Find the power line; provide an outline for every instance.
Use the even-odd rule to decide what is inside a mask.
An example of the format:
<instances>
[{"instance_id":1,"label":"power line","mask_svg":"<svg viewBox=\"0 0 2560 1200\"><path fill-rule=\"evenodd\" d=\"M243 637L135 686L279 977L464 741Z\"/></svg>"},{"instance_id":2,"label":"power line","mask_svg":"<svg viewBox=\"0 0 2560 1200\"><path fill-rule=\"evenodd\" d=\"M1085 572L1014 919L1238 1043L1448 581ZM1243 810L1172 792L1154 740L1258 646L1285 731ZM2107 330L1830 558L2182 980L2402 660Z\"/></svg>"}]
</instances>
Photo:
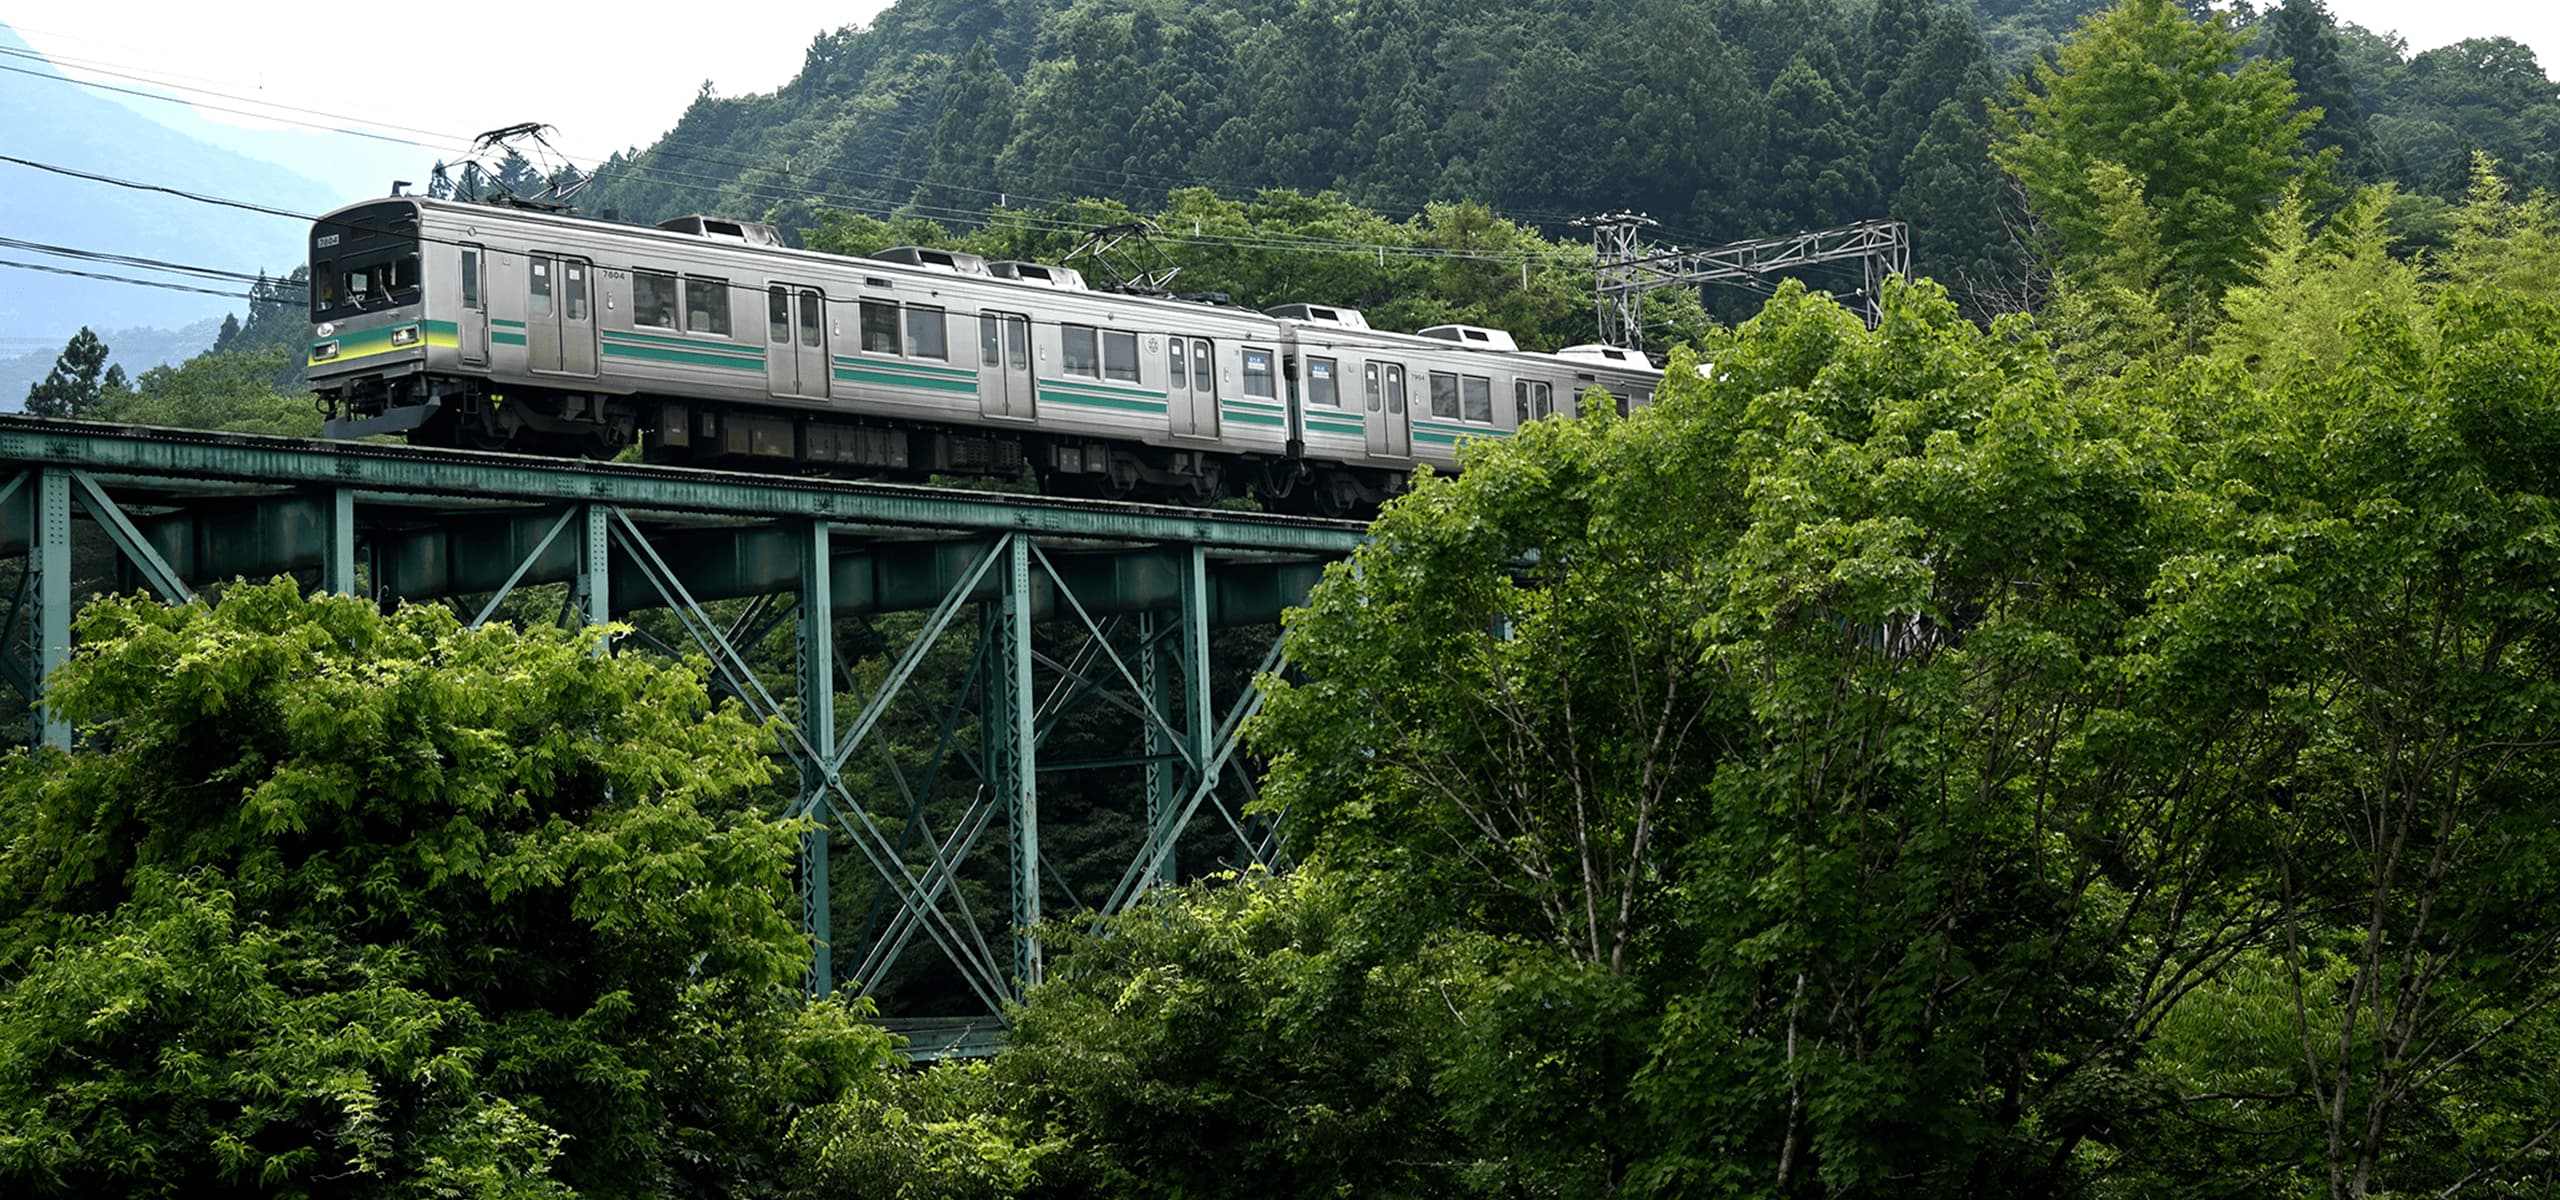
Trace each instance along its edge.
<instances>
[{"instance_id":1,"label":"power line","mask_svg":"<svg viewBox=\"0 0 2560 1200\"><path fill-rule=\"evenodd\" d=\"M57 266L0 259L0 267L10 268L156 288L173 291L236 299L258 300L262 298L251 293L207 288L167 281L146 279L80 270Z\"/></svg>"},{"instance_id":2,"label":"power line","mask_svg":"<svg viewBox=\"0 0 2560 1200\"><path fill-rule=\"evenodd\" d=\"M406 145L421 145L409 139L361 130L329 126L277 117L272 114L186 100L145 91L92 81L76 80L57 74L0 64L1 71L43 79L65 82L138 98L181 104L212 111L296 125L327 132ZM202 91L171 84L158 84L187 91ZM0 49L0 53L26 57L19 52ZM281 106L286 111L302 111Z\"/></svg>"},{"instance_id":3,"label":"power line","mask_svg":"<svg viewBox=\"0 0 2560 1200\"><path fill-rule=\"evenodd\" d=\"M255 274L184 264L157 259L78 249L0 236L0 247L80 260L188 275L211 280L254 283L282 282L261 273Z\"/></svg>"},{"instance_id":4,"label":"power line","mask_svg":"<svg viewBox=\"0 0 2560 1200\"><path fill-rule=\"evenodd\" d=\"M191 201L306 222L316 221L316 216L259 204L185 191L167 186L122 179L112 176L1 154L0 161L44 172L135 190L157 193Z\"/></svg>"}]
</instances>

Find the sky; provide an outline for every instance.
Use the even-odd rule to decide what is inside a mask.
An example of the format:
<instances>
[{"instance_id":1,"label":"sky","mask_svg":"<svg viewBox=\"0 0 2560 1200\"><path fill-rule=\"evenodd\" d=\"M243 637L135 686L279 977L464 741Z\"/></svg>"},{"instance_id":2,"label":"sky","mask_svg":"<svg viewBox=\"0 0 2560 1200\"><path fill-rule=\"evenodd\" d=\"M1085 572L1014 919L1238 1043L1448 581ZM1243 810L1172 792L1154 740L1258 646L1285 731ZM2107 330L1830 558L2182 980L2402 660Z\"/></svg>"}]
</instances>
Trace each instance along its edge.
<instances>
[{"instance_id":1,"label":"sky","mask_svg":"<svg viewBox=\"0 0 2560 1200\"><path fill-rule=\"evenodd\" d=\"M2406 39L2411 54L2470 38L2505 36L2532 47L2547 76L2560 73L2560 3L2553 0L2327 0L2332 15L2341 22L2357 24L2378 33L2397 33Z\"/></svg>"},{"instance_id":2,"label":"sky","mask_svg":"<svg viewBox=\"0 0 2560 1200\"><path fill-rule=\"evenodd\" d=\"M746 5L600 4L576 2L453 0L427 7L404 5L319 6L120 0L73 3L0 0L0 21L70 77L125 87L189 87L199 115L220 125L258 129L356 125L428 145L396 149L405 159L454 159L478 132L530 121L556 126L551 142L584 166L616 151L652 143L676 122L706 79L721 96L773 91L796 74L815 35L872 18L889 0L754 0ZM378 192L386 181L372 177L385 145L377 139L359 139L363 179L324 179L360 195ZM120 102L166 123L173 105L120 97ZM264 122L223 108L267 114Z\"/></svg>"}]
</instances>

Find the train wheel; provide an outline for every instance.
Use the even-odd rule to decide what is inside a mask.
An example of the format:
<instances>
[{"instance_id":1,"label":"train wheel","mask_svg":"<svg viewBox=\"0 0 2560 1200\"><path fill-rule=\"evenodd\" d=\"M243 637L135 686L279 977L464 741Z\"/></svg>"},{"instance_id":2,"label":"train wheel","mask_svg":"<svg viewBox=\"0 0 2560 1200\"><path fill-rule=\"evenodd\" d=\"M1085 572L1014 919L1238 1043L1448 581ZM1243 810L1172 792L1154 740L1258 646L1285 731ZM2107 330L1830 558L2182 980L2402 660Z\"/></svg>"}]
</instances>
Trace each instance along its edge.
<instances>
[{"instance_id":1,"label":"train wheel","mask_svg":"<svg viewBox=\"0 0 2560 1200\"><path fill-rule=\"evenodd\" d=\"M1118 471L1106 471L1098 474L1082 477L1088 494L1101 499L1116 501L1127 500L1137 492L1136 480L1123 477Z\"/></svg>"},{"instance_id":2,"label":"train wheel","mask_svg":"<svg viewBox=\"0 0 2560 1200\"><path fill-rule=\"evenodd\" d=\"M1329 471L1318 475L1311 488L1314 509L1319 515L1329 518L1340 519L1355 516L1362 507L1355 482L1346 474L1338 471Z\"/></svg>"},{"instance_id":3,"label":"train wheel","mask_svg":"<svg viewBox=\"0 0 2560 1200\"><path fill-rule=\"evenodd\" d=\"M1175 502L1192 507L1207 507L1223 497L1221 474L1213 468L1182 477L1176 486Z\"/></svg>"}]
</instances>

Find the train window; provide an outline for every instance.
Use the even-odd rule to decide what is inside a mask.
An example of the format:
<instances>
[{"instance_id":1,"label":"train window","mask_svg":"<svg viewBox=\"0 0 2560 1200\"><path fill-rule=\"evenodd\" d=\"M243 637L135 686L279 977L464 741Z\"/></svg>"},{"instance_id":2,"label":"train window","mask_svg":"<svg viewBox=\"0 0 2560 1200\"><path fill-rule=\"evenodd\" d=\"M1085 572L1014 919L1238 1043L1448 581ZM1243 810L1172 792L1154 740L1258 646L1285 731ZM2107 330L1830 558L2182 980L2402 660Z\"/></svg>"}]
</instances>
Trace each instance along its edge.
<instances>
[{"instance_id":1,"label":"train window","mask_svg":"<svg viewBox=\"0 0 2560 1200\"><path fill-rule=\"evenodd\" d=\"M479 310L482 306L481 293L480 252L477 248L465 248L460 251L461 265L460 278L462 303L464 309Z\"/></svg>"},{"instance_id":2,"label":"train window","mask_svg":"<svg viewBox=\"0 0 2560 1200\"><path fill-rule=\"evenodd\" d=\"M1028 320L1020 316L1009 316L1004 319L1005 323L1006 344L1010 370L1027 370L1029 365L1028 357Z\"/></svg>"},{"instance_id":3,"label":"train window","mask_svg":"<svg viewBox=\"0 0 2560 1200\"><path fill-rule=\"evenodd\" d=\"M1520 380L1515 383L1517 424L1525 425L1532 420L1551 416L1554 412L1552 386L1541 381Z\"/></svg>"},{"instance_id":4,"label":"train window","mask_svg":"<svg viewBox=\"0 0 2560 1200\"><path fill-rule=\"evenodd\" d=\"M775 344L786 344L792 339L792 320L790 310L790 290L783 286L775 285L768 288L768 312L769 340Z\"/></svg>"},{"instance_id":5,"label":"train window","mask_svg":"<svg viewBox=\"0 0 2560 1200\"><path fill-rule=\"evenodd\" d=\"M1462 378L1463 419L1471 422L1492 423L1494 419L1490 378L1478 376L1466 376Z\"/></svg>"},{"instance_id":6,"label":"train window","mask_svg":"<svg viewBox=\"0 0 2560 1200\"><path fill-rule=\"evenodd\" d=\"M1193 363L1194 391L1215 394L1215 376L1212 366L1211 342L1196 339L1193 343Z\"/></svg>"},{"instance_id":7,"label":"train window","mask_svg":"<svg viewBox=\"0 0 2560 1200\"><path fill-rule=\"evenodd\" d=\"M1432 372L1428 375L1431 415L1436 418L1459 419L1461 411L1460 406L1458 377L1454 373Z\"/></svg>"},{"instance_id":8,"label":"train window","mask_svg":"<svg viewBox=\"0 0 2560 1200\"><path fill-rule=\"evenodd\" d=\"M633 301L632 319L635 326L673 329L675 325L677 288L675 277L667 273L633 270L632 275Z\"/></svg>"},{"instance_id":9,"label":"train window","mask_svg":"<svg viewBox=\"0 0 2560 1200\"><path fill-rule=\"evenodd\" d=\"M907 308L906 325L908 353L912 357L947 360L947 320L944 308L917 305Z\"/></svg>"},{"instance_id":10,"label":"train window","mask_svg":"<svg viewBox=\"0 0 2560 1200\"><path fill-rule=\"evenodd\" d=\"M992 314L983 314L980 319L980 338L982 367L997 367L1001 365L998 335L998 318Z\"/></svg>"},{"instance_id":11,"label":"train window","mask_svg":"<svg viewBox=\"0 0 2560 1200\"><path fill-rule=\"evenodd\" d=\"M572 321L583 321L589 319L588 304L588 290L584 264L564 261L562 265L564 280L565 318Z\"/></svg>"},{"instance_id":12,"label":"train window","mask_svg":"<svg viewBox=\"0 0 2560 1200\"><path fill-rule=\"evenodd\" d=\"M1380 411L1382 406L1380 368L1378 364L1372 363L1364 365L1364 396L1367 410L1373 412Z\"/></svg>"},{"instance_id":13,"label":"train window","mask_svg":"<svg viewBox=\"0 0 2560 1200\"><path fill-rule=\"evenodd\" d=\"M547 318L553 315L553 280L551 274L552 259L536 257L529 261L529 315L536 318ZM361 285L352 278L349 285L351 293L361 291Z\"/></svg>"},{"instance_id":14,"label":"train window","mask_svg":"<svg viewBox=\"0 0 2560 1200\"><path fill-rule=\"evenodd\" d=\"M1249 397L1272 398L1276 397L1271 351L1247 347L1242 351L1244 392Z\"/></svg>"},{"instance_id":15,"label":"train window","mask_svg":"<svg viewBox=\"0 0 2560 1200\"><path fill-rule=\"evenodd\" d=\"M1136 336L1134 332L1104 331L1101 335L1102 367L1105 378L1135 383L1140 379Z\"/></svg>"},{"instance_id":16,"label":"train window","mask_svg":"<svg viewBox=\"0 0 2560 1200\"><path fill-rule=\"evenodd\" d=\"M687 332L728 337L731 332L729 292L726 280L686 277L683 281Z\"/></svg>"},{"instance_id":17,"label":"train window","mask_svg":"<svg viewBox=\"0 0 2560 1200\"><path fill-rule=\"evenodd\" d=\"M1385 392L1388 412L1393 416L1405 413L1406 403L1405 381L1401 366L1390 364L1385 367Z\"/></svg>"},{"instance_id":18,"label":"train window","mask_svg":"<svg viewBox=\"0 0 2560 1200\"><path fill-rule=\"evenodd\" d=\"M862 350L867 353L900 354L898 306L892 303L865 301L860 304L860 326Z\"/></svg>"},{"instance_id":19,"label":"train window","mask_svg":"<svg viewBox=\"0 0 2560 1200\"><path fill-rule=\"evenodd\" d=\"M1065 325L1061 327L1062 351L1062 369L1065 374L1100 377L1100 363L1097 345L1096 330L1091 326Z\"/></svg>"},{"instance_id":20,"label":"train window","mask_svg":"<svg viewBox=\"0 0 2560 1200\"><path fill-rule=\"evenodd\" d=\"M799 321L800 343L806 347L819 347L823 345L823 299L820 293L814 290L802 290L799 295L800 303Z\"/></svg>"},{"instance_id":21,"label":"train window","mask_svg":"<svg viewBox=\"0 0 2560 1200\"><path fill-rule=\"evenodd\" d=\"M1188 359L1184 340L1178 338L1169 340L1168 366L1169 386L1176 389L1187 389L1189 385Z\"/></svg>"},{"instance_id":22,"label":"train window","mask_svg":"<svg viewBox=\"0 0 2560 1200\"><path fill-rule=\"evenodd\" d=\"M1312 357L1308 359L1308 394L1310 403L1330 407L1340 407L1335 359Z\"/></svg>"}]
</instances>

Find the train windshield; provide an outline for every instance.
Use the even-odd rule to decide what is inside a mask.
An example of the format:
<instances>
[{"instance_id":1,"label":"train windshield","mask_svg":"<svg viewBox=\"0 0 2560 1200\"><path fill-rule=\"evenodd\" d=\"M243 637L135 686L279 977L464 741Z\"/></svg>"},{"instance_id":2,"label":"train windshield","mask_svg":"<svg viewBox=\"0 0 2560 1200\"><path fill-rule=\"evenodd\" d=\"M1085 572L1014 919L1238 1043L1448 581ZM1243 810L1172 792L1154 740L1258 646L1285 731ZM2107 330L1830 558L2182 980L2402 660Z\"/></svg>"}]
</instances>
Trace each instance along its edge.
<instances>
[{"instance_id":1,"label":"train windshield","mask_svg":"<svg viewBox=\"0 0 2560 1200\"><path fill-rule=\"evenodd\" d=\"M313 231L310 277L311 316L315 323L416 303L421 299L418 207L405 201L388 201L342 212L318 222Z\"/></svg>"}]
</instances>

